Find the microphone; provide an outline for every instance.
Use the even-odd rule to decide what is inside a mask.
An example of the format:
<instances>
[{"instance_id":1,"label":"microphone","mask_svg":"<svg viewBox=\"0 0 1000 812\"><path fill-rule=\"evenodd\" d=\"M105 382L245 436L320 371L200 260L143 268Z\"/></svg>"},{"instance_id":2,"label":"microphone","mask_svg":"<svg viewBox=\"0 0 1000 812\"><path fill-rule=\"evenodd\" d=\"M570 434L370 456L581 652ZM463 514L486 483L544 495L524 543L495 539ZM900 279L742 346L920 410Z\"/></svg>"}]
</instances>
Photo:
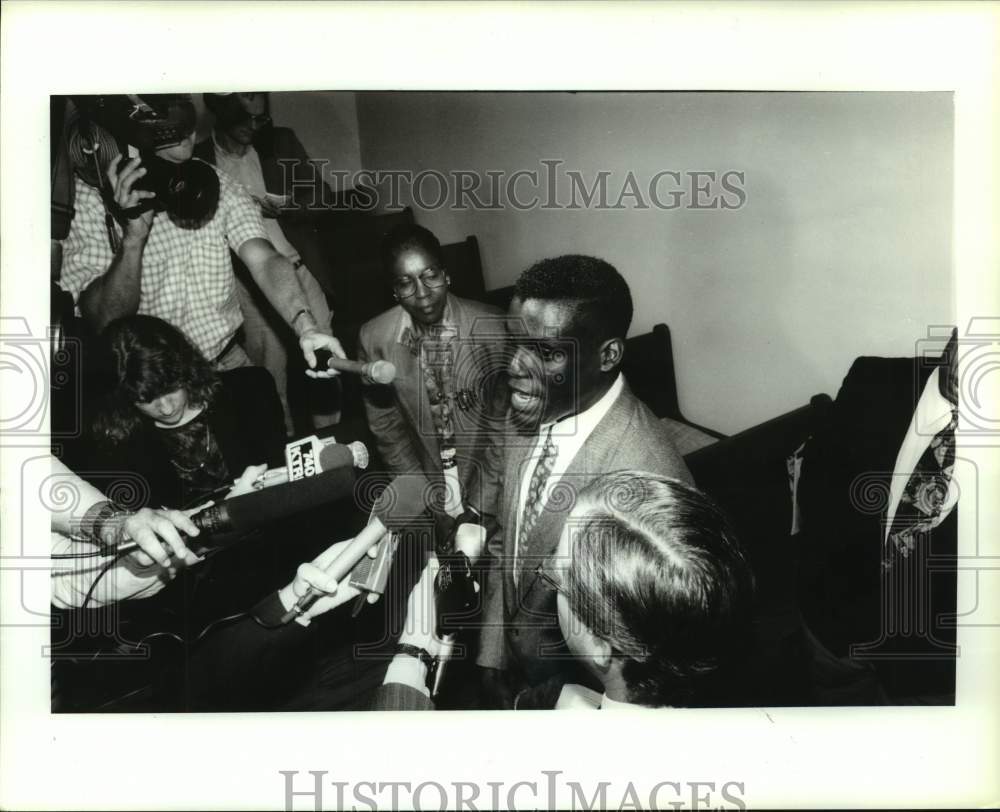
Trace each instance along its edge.
<instances>
[{"instance_id":1,"label":"microphone","mask_svg":"<svg viewBox=\"0 0 1000 812\"><path fill-rule=\"evenodd\" d=\"M440 567L434 580L434 591L437 602L436 632L442 643L431 696L436 696L439 692L444 674L453 655L457 632L444 630L444 620L468 618L475 609L480 587L471 563L479 558L485 545L487 531L483 526L473 523L460 523L455 529L451 552L439 550L437 554Z\"/></svg>"},{"instance_id":2,"label":"microphone","mask_svg":"<svg viewBox=\"0 0 1000 812\"><path fill-rule=\"evenodd\" d=\"M371 547L378 543L388 531L402 529L425 513L431 496L430 482L425 475L407 475L396 478L386 486L375 503L370 521L327 568L326 572L339 582L350 573ZM324 594L311 588L280 620L284 625L306 612Z\"/></svg>"},{"instance_id":3,"label":"microphone","mask_svg":"<svg viewBox=\"0 0 1000 812\"><path fill-rule=\"evenodd\" d=\"M239 496L208 507L190 517L200 532L197 540L200 547L219 546L201 544L203 535L210 537L231 533L243 533L263 525L352 495L355 483L354 470L349 467L339 467L299 481L286 483ZM138 542L130 541L107 549L122 555L138 548Z\"/></svg>"},{"instance_id":4,"label":"microphone","mask_svg":"<svg viewBox=\"0 0 1000 812\"><path fill-rule=\"evenodd\" d=\"M396 368L391 362L383 360L364 363L356 361L339 358L326 349L315 350L316 362L316 369L332 369L361 375L364 383L374 383L386 385L392 383L396 375Z\"/></svg>"},{"instance_id":5,"label":"microphone","mask_svg":"<svg viewBox=\"0 0 1000 812\"><path fill-rule=\"evenodd\" d=\"M338 468L351 468L366 469L369 463L369 453L364 443L357 441L345 445L337 443L333 437L322 439L312 435L286 444L285 451L286 466L265 471L254 483L255 487L270 487L275 485L298 480Z\"/></svg>"}]
</instances>

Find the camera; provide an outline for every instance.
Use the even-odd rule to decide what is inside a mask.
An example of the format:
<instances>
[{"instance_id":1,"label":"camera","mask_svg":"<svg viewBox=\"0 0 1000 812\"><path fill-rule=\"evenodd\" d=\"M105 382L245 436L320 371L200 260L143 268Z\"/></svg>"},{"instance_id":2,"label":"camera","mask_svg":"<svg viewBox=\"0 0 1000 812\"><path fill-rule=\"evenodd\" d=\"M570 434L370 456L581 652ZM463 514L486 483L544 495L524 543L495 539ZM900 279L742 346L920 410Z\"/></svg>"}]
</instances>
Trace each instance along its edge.
<instances>
[{"instance_id":1,"label":"camera","mask_svg":"<svg viewBox=\"0 0 1000 812\"><path fill-rule=\"evenodd\" d=\"M219 182L214 169L199 161L188 160L178 163L161 158L156 152L184 142L194 132L196 121L194 106L187 94L71 96L78 113L77 129L88 141L113 140L121 157L118 164L119 171L137 152L146 173L133 187L156 195L123 214L131 218L149 209L166 211L174 223L183 228L196 229L212 218L218 206ZM100 153L108 157L113 151L108 144Z\"/></svg>"},{"instance_id":2,"label":"camera","mask_svg":"<svg viewBox=\"0 0 1000 812\"><path fill-rule=\"evenodd\" d=\"M197 229L213 218L218 205L219 197L219 181L216 172L204 162L188 160L182 163L174 163L159 157L153 153L140 153L141 165L146 171L145 175L135 182L133 189L152 192L155 197L141 201L139 205L124 212L128 216L133 217L149 209L166 211L174 223L182 228ZM132 159L122 156L118 168L119 172Z\"/></svg>"}]
</instances>

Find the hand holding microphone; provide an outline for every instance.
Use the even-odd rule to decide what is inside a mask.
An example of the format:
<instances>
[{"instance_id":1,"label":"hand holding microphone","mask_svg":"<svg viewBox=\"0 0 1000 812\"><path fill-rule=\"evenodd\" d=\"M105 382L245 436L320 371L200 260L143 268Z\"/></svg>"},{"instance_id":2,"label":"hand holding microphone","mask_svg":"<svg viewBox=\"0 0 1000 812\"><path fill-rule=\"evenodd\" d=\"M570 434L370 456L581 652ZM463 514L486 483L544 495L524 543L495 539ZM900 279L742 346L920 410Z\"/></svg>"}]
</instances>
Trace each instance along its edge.
<instances>
[{"instance_id":1,"label":"hand holding microphone","mask_svg":"<svg viewBox=\"0 0 1000 812\"><path fill-rule=\"evenodd\" d=\"M142 568L156 564L166 570L178 561L188 565L197 563L198 559L186 546L183 539L198 536L199 528L190 520L190 514L177 510L142 508L136 512L121 515L106 523L100 535L106 547L114 548L129 543L133 560Z\"/></svg>"},{"instance_id":2,"label":"hand holding microphone","mask_svg":"<svg viewBox=\"0 0 1000 812\"><path fill-rule=\"evenodd\" d=\"M320 349L315 352L316 361L315 370L325 370L329 369L361 375L364 383L374 383L386 385L391 384L396 375L396 368L390 361L380 360L365 363L338 357L328 350ZM313 377L318 374L314 372Z\"/></svg>"},{"instance_id":3,"label":"hand holding microphone","mask_svg":"<svg viewBox=\"0 0 1000 812\"><path fill-rule=\"evenodd\" d=\"M377 545L388 531L402 529L411 524L427 510L428 480L424 475L405 475L396 478L387 486L376 501L369 524L339 552L325 569L330 582L337 583L343 580L369 551ZM322 595L320 591L311 588L280 620L283 624L307 613Z\"/></svg>"},{"instance_id":4,"label":"hand holding microphone","mask_svg":"<svg viewBox=\"0 0 1000 812\"><path fill-rule=\"evenodd\" d=\"M299 566L294 581L279 591L279 599L286 610L291 610L298 600L311 592L321 595L309 610L296 618L300 624L307 625L310 619L333 609L357 597L360 593L359 589L351 585L351 577L346 577L339 581L325 570L334 562L351 542L351 539L333 544L310 563L304 563ZM378 593L370 593L367 599L369 603L376 603L379 597ZM375 557L378 548L374 546L368 550L369 557Z\"/></svg>"},{"instance_id":5,"label":"hand holding microphone","mask_svg":"<svg viewBox=\"0 0 1000 812\"><path fill-rule=\"evenodd\" d=\"M277 485L231 498L203 509L190 516L190 523L198 533L201 549L220 546L233 542L249 531L284 518L348 497L353 494L356 477L352 467L338 467L301 480ZM125 537L116 544L107 546L106 551L122 555L141 547L138 543Z\"/></svg>"},{"instance_id":6,"label":"hand holding microphone","mask_svg":"<svg viewBox=\"0 0 1000 812\"><path fill-rule=\"evenodd\" d=\"M317 355L324 354L342 359L346 357L339 340L314 328L310 328L300 335L299 342L307 366L306 375L318 379L326 379L331 378L338 374L332 367L328 367L326 363L317 360ZM310 312L300 310L300 314ZM291 326L295 327L294 320Z\"/></svg>"}]
</instances>

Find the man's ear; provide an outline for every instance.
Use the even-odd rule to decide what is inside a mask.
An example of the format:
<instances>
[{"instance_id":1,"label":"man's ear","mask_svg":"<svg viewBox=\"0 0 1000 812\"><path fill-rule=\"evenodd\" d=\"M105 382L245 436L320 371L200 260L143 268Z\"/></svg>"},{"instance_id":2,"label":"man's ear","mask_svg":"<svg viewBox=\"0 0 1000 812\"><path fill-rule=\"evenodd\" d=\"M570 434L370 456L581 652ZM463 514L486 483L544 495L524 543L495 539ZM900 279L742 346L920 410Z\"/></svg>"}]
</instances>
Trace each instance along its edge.
<instances>
[{"instance_id":1,"label":"man's ear","mask_svg":"<svg viewBox=\"0 0 1000 812\"><path fill-rule=\"evenodd\" d=\"M588 630L584 632L587 636L586 649L589 657L598 671L605 674L611 667L614 659L613 654L613 648L609 642L594 635Z\"/></svg>"},{"instance_id":2,"label":"man's ear","mask_svg":"<svg viewBox=\"0 0 1000 812\"><path fill-rule=\"evenodd\" d=\"M624 340L620 338L613 338L604 342L599 349L600 354L601 372L608 372L620 365L624 356Z\"/></svg>"}]
</instances>

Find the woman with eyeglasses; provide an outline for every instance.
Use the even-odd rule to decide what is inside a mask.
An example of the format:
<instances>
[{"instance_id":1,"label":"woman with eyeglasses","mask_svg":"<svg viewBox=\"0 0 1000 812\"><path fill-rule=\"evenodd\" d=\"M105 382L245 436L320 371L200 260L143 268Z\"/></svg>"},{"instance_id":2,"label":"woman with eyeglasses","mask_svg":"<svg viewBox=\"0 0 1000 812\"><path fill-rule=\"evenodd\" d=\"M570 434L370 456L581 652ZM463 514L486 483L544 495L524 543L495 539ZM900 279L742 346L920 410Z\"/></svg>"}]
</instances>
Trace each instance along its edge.
<instances>
[{"instance_id":1,"label":"woman with eyeglasses","mask_svg":"<svg viewBox=\"0 0 1000 812\"><path fill-rule=\"evenodd\" d=\"M418 471L447 486L446 512L456 517L468 506L491 513L497 484L479 480L487 450L497 445L501 418L506 410L504 318L500 310L490 305L461 298L449 292L450 279L439 240L428 230L415 224L403 224L392 230L383 240L382 267L390 279L396 305L363 325L359 337L359 359L365 361L388 360L398 369L393 384L365 386L364 394L367 419L378 450L388 470L395 475Z\"/></svg>"}]
</instances>

